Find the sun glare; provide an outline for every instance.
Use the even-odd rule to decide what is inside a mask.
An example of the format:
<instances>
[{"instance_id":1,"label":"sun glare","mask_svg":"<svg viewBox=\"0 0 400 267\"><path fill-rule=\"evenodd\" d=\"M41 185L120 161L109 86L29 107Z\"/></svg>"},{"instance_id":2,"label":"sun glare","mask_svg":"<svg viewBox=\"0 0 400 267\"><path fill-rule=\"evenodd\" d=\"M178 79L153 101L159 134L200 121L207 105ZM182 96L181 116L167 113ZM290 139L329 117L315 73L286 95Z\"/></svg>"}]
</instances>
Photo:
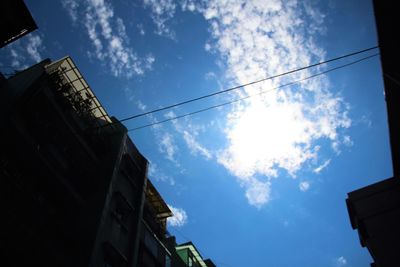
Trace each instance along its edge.
<instances>
[{"instance_id":1,"label":"sun glare","mask_svg":"<svg viewBox=\"0 0 400 267\"><path fill-rule=\"evenodd\" d=\"M312 123L303 116L302 107L300 103L275 102L271 103L266 103L262 101L253 101L242 111L238 115L229 133L229 138L231 142L230 150L231 156L235 157L235 162L239 164L240 173L245 176L249 176L253 175L255 171L274 176L276 175L275 168L278 167L285 168L291 173L295 172L305 160L310 157L310 154L304 153L303 148L308 147L311 139L310 133Z\"/></svg>"}]
</instances>

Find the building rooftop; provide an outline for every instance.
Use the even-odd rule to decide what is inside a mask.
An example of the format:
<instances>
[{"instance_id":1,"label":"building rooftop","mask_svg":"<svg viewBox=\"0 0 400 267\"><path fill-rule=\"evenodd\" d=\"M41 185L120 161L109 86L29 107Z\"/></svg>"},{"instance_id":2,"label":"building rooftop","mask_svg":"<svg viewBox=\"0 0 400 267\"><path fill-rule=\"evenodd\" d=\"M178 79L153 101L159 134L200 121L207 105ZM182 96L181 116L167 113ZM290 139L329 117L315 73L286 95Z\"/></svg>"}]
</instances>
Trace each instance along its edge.
<instances>
[{"instance_id":1,"label":"building rooftop","mask_svg":"<svg viewBox=\"0 0 400 267\"><path fill-rule=\"evenodd\" d=\"M156 214L157 219L162 220L167 218L173 216L172 212L161 196L152 183L148 178L147 182L147 186L146 199L152 206L153 207Z\"/></svg>"},{"instance_id":2,"label":"building rooftop","mask_svg":"<svg viewBox=\"0 0 400 267\"><path fill-rule=\"evenodd\" d=\"M74 103L75 108L79 107L89 113L92 117L91 122L92 126L99 127L112 123L110 117L102 106L92 90L76 66L71 57L68 56L46 65L45 69L48 74L58 73L61 79L60 87L64 96Z\"/></svg>"},{"instance_id":3,"label":"building rooftop","mask_svg":"<svg viewBox=\"0 0 400 267\"><path fill-rule=\"evenodd\" d=\"M184 250L185 249L189 249L192 254L193 254L197 261L200 265L202 267L207 267L207 265L204 261L202 256L201 256L199 251L198 250L194 245L192 242L189 242L176 246L176 251Z\"/></svg>"}]
</instances>

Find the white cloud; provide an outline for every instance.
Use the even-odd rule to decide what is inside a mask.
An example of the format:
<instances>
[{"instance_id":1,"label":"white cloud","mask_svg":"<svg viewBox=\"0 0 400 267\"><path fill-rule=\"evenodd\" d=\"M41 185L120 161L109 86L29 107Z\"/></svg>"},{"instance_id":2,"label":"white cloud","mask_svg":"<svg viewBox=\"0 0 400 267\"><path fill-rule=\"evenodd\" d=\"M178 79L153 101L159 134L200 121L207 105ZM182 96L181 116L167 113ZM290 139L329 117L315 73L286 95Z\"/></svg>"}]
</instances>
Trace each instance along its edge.
<instances>
[{"instance_id":1,"label":"white cloud","mask_svg":"<svg viewBox=\"0 0 400 267\"><path fill-rule=\"evenodd\" d=\"M80 2L76 0L64 0L63 5L70 16L73 22L80 22L82 26L86 29L87 34L92 43L94 50L90 49L88 53L110 67L111 73L116 77L125 77L129 78L133 75L141 75L147 70L151 69L155 58L150 54L142 58L137 55L130 46L130 41L126 33L126 28L122 19L115 16L113 6L105 0L93 0Z\"/></svg>"},{"instance_id":2,"label":"white cloud","mask_svg":"<svg viewBox=\"0 0 400 267\"><path fill-rule=\"evenodd\" d=\"M40 50L42 46L42 40L40 36L38 35L29 35L28 39L28 43L26 48L29 55L35 62L38 62L42 60L42 56L40 54Z\"/></svg>"},{"instance_id":3,"label":"white cloud","mask_svg":"<svg viewBox=\"0 0 400 267\"><path fill-rule=\"evenodd\" d=\"M317 23L310 25L311 27L308 28L309 31L313 33L317 32L324 33L325 33L327 29L323 25L325 15L318 10L313 8L307 1L304 1L303 4L306 15L309 16ZM317 26L318 24L318 28Z\"/></svg>"},{"instance_id":4,"label":"white cloud","mask_svg":"<svg viewBox=\"0 0 400 267\"><path fill-rule=\"evenodd\" d=\"M342 154L341 153L340 146L340 142L337 140L336 140L332 142L331 145L332 150L338 155Z\"/></svg>"},{"instance_id":5,"label":"white cloud","mask_svg":"<svg viewBox=\"0 0 400 267\"><path fill-rule=\"evenodd\" d=\"M340 267L348 265L347 264L347 260L342 256L340 256L340 257L336 259L335 264L336 267Z\"/></svg>"},{"instance_id":6,"label":"white cloud","mask_svg":"<svg viewBox=\"0 0 400 267\"><path fill-rule=\"evenodd\" d=\"M175 144L174 139L172 135L168 133L164 133L161 138L159 146L160 152L164 153L167 156L165 157L171 161L176 162L176 160L174 156L178 149L178 148Z\"/></svg>"},{"instance_id":7,"label":"white cloud","mask_svg":"<svg viewBox=\"0 0 400 267\"><path fill-rule=\"evenodd\" d=\"M177 144L175 136L169 131L161 124L156 124L151 127L153 133L157 143L159 152L161 152L166 159L174 163L175 167L182 170L180 162L178 161L179 157L179 148ZM148 114L145 118L149 119L150 123L156 123L160 121L152 114ZM156 179L167 180L173 181L171 183L172 184L176 183L171 178L162 174ZM137 104L139 109L147 108L139 99L136 104ZM162 177L165 176L165 179Z\"/></svg>"},{"instance_id":8,"label":"white cloud","mask_svg":"<svg viewBox=\"0 0 400 267\"><path fill-rule=\"evenodd\" d=\"M138 108L143 111L144 111L148 108L147 107L144 103L139 100L138 99L137 104Z\"/></svg>"},{"instance_id":9,"label":"white cloud","mask_svg":"<svg viewBox=\"0 0 400 267\"><path fill-rule=\"evenodd\" d=\"M196 155L200 154L202 156L207 160L213 159L213 155L211 151L203 146L197 139L200 131L204 131L204 126L195 125L191 123L187 117L184 126L180 125L182 124L176 120L172 120L172 123L175 130L177 132L181 135L186 145L192 154ZM176 115L173 111L169 111L163 116L168 119L176 117Z\"/></svg>"},{"instance_id":10,"label":"white cloud","mask_svg":"<svg viewBox=\"0 0 400 267\"><path fill-rule=\"evenodd\" d=\"M268 202L271 188L272 177L276 177L284 171L293 176L307 164L315 163L318 158L318 150L317 141L323 139L330 141L333 149L339 149L342 131L352 125L348 113L348 107L341 97L330 92L330 83L327 77L321 76L319 78L307 80L300 85L279 89L259 97L252 98L247 101L234 105L227 115L227 122L224 132L227 138L227 145L218 154L218 160L232 175L236 176L240 183L246 190L246 196L250 204L260 206ZM315 40L323 27L324 15L310 4L304 5L300 2L275 0L271 1L205 1L201 8L197 7L197 11L202 13L209 23L212 39L207 42L206 48L215 50L226 63L226 74L233 84L242 84L301 67L324 59L326 53L317 44ZM273 88L284 83L304 78L313 74L312 70L307 70L255 85L245 87L243 91L234 93L235 97L250 95Z\"/></svg>"},{"instance_id":11,"label":"white cloud","mask_svg":"<svg viewBox=\"0 0 400 267\"><path fill-rule=\"evenodd\" d=\"M143 25L141 24L137 24L137 27L139 31L140 35L143 35L141 36L145 35L145 31Z\"/></svg>"},{"instance_id":12,"label":"white cloud","mask_svg":"<svg viewBox=\"0 0 400 267\"><path fill-rule=\"evenodd\" d=\"M217 79L217 75L213 72L207 72L205 75L205 79L208 80Z\"/></svg>"},{"instance_id":13,"label":"white cloud","mask_svg":"<svg viewBox=\"0 0 400 267\"><path fill-rule=\"evenodd\" d=\"M149 163L148 175L150 178L159 181L168 182L171 186L175 185L175 180L171 177L165 174L161 171L156 163L152 162Z\"/></svg>"},{"instance_id":14,"label":"white cloud","mask_svg":"<svg viewBox=\"0 0 400 267\"><path fill-rule=\"evenodd\" d=\"M184 132L183 130L183 137L186 143L192 154L196 155L198 153L205 157L208 160L212 158L212 155L210 151L198 143L195 138L192 134L185 130Z\"/></svg>"},{"instance_id":15,"label":"white cloud","mask_svg":"<svg viewBox=\"0 0 400 267\"><path fill-rule=\"evenodd\" d=\"M176 5L174 0L144 0L145 7L149 7L151 11L151 17L156 26L155 33L159 35L167 37L175 40L175 32L167 26L167 22L173 18L176 10Z\"/></svg>"},{"instance_id":16,"label":"white cloud","mask_svg":"<svg viewBox=\"0 0 400 267\"><path fill-rule=\"evenodd\" d=\"M4 49L9 49L11 60L11 66L19 70L27 68L30 65L40 62L43 58L41 54L45 49L45 47L43 44L42 36L36 33L31 33L26 36L14 42Z\"/></svg>"},{"instance_id":17,"label":"white cloud","mask_svg":"<svg viewBox=\"0 0 400 267\"><path fill-rule=\"evenodd\" d=\"M63 7L68 13L70 17L74 24L75 23L76 23L78 19L78 13L79 3L75 0L63 0L62 3Z\"/></svg>"},{"instance_id":18,"label":"white cloud","mask_svg":"<svg viewBox=\"0 0 400 267\"><path fill-rule=\"evenodd\" d=\"M366 114L368 115L363 115L360 120L360 123L362 123L366 125L367 125L368 128L371 128L372 126L372 121L370 117L371 117L371 114Z\"/></svg>"},{"instance_id":19,"label":"white cloud","mask_svg":"<svg viewBox=\"0 0 400 267\"><path fill-rule=\"evenodd\" d=\"M200 7L200 1L194 0L182 0L181 3L181 7L183 11L187 10L193 12Z\"/></svg>"},{"instance_id":20,"label":"white cloud","mask_svg":"<svg viewBox=\"0 0 400 267\"><path fill-rule=\"evenodd\" d=\"M174 215L171 217L167 219L169 225L175 227L181 227L187 223L188 221L188 217L184 209L174 207L170 205L168 205Z\"/></svg>"},{"instance_id":21,"label":"white cloud","mask_svg":"<svg viewBox=\"0 0 400 267\"><path fill-rule=\"evenodd\" d=\"M332 159L327 159L329 160L324 161L324 163L323 163L312 171L317 174L318 174L330 164L331 160Z\"/></svg>"},{"instance_id":22,"label":"white cloud","mask_svg":"<svg viewBox=\"0 0 400 267\"><path fill-rule=\"evenodd\" d=\"M130 101L133 101L135 97L134 98L134 94L133 90L128 87L124 87L123 90L127 99Z\"/></svg>"},{"instance_id":23,"label":"white cloud","mask_svg":"<svg viewBox=\"0 0 400 267\"><path fill-rule=\"evenodd\" d=\"M271 187L271 183L269 182L262 182L257 179L253 178L252 178L247 181L243 184L246 188L246 196L248 200L249 204L259 208L270 200Z\"/></svg>"},{"instance_id":24,"label":"white cloud","mask_svg":"<svg viewBox=\"0 0 400 267\"><path fill-rule=\"evenodd\" d=\"M310 187L310 183L306 181L302 181L304 182L300 182L299 185L299 189L303 192L304 192L308 191Z\"/></svg>"},{"instance_id":25,"label":"white cloud","mask_svg":"<svg viewBox=\"0 0 400 267\"><path fill-rule=\"evenodd\" d=\"M16 49L12 48L10 50L10 55L12 59L11 63L12 67L16 68L17 69L24 69L29 66L23 66L23 65L25 61L26 60L24 56L17 52Z\"/></svg>"},{"instance_id":26,"label":"white cloud","mask_svg":"<svg viewBox=\"0 0 400 267\"><path fill-rule=\"evenodd\" d=\"M155 176L157 172L157 165L154 163L150 161L149 164L148 172L148 176L151 178Z\"/></svg>"},{"instance_id":27,"label":"white cloud","mask_svg":"<svg viewBox=\"0 0 400 267\"><path fill-rule=\"evenodd\" d=\"M347 146L353 146L354 144L354 142L352 141L350 136L347 135L343 137L343 144L345 144Z\"/></svg>"}]
</instances>

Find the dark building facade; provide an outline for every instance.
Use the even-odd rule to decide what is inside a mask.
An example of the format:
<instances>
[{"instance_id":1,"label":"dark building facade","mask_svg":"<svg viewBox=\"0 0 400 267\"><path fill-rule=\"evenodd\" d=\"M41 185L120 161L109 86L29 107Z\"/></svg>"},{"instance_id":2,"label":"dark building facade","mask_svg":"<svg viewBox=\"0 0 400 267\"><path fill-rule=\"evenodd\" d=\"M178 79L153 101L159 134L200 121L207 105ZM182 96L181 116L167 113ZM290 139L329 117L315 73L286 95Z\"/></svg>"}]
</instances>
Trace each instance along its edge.
<instances>
[{"instance_id":1,"label":"dark building facade","mask_svg":"<svg viewBox=\"0 0 400 267\"><path fill-rule=\"evenodd\" d=\"M374 261L370 266L381 267L395 267L400 266L400 260L399 256L400 246L400 175L400 107L399 103L400 97L400 64L399 66L400 55L399 51L400 41L397 37L395 27L398 23L398 11L391 2L385 1L373 0L380 53L387 109L389 132L392 158L393 172L394 176L390 178L354 191L349 193L346 202L352 227L358 231L361 245L367 248L371 255Z\"/></svg>"},{"instance_id":2,"label":"dark building facade","mask_svg":"<svg viewBox=\"0 0 400 267\"><path fill-rule=\"evenodd\" d=\"M10 43L17 40L23 36L37 29L37 26L23 0L2 0L0 3L0 48L5 46Z\"/></svg>"},{"instance_id":3,"label":"dark building facade","mask_svg":"<svg viewBox=\"0 0 400 267\"><path fill-rule=\"evenodd\" d=\"M397 244L400 236L400 230L399 226L400 220L400 180L396 178L390 178L354 191L348 194L348 198L346 201L352 227L358 231L360 240L360 244L368 249L375 262L371 266L388 267L392 267L399 266L399 250L400 246Z\"/></svg>"},{"instance_id":4,"label":"dark building facade","mask_svg":"<svg viewBox=\"0 0 400 267\"><path fill-rule=\"evenodd\" d=\"M166 219L173 214L147 177L148 162L139 152L127 134L127 129L115 119L108 115L71 59L66 57L54 62L46 60L7 79L0 77L0 128L1 132L0 147L0 192L2 217L0 231L0 249L4 266L120 266L160 267L170 266L170 253L163 244L166 234Z\"/></svg>"}]
</instances>

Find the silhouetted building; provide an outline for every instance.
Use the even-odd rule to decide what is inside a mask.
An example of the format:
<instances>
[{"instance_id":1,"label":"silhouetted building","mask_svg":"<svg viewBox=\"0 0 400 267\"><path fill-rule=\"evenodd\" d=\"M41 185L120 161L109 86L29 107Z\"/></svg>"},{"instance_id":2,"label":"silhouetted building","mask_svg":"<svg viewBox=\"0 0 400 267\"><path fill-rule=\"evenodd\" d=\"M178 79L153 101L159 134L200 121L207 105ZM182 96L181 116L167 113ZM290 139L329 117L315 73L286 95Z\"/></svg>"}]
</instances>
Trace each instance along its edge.
<instances>
[{"instance_id":1,"label":"silhouetted building","mask_svg":"<svg viewBox=\"0 0 400 267\"><path fill-rule=\"evenodd\" d=\"M45 60L7 79L0 77L0 129L2 137L0 141L0 208L2 212L0 235L1 266L119 266L162 267L167 266L169 253L163 245L166 231L166 218L173 214L147 177L148 162L139 152L127 134L127 129L114 118L110 118L71 59L66 57L54 62Z\"/></svg>"},{"instance_id":2,"label":"silhouetted building","mask_svg":"<svg viewBox=\"0 0 400 267\"><path fill-rule=\"evenodd\" d=\"M367 248L375 261L370 266L383 267L395 267L400 266L400 259L398 254L400 250L400 176L400 130L399 126L400 118L400 108L399 104L400 96L400 64L399 66L400 54L398 49L400 46L400 41L395 30L394 26L398 24L398 12L393 3L386 1L373 0L374 9L379 43L387 109L392 160L394 177L382 181L351 192L346 200L347 206L352 227L358 230L361 245Z\"/></svg>"},{"instance_id":3,"label":"silhouetted building","mask_svg":"<svg viewBox=\"0 0 400 267\"><path fill-rule=\"evenodd\" d=\"M353 228L358 230L361 246L367 247L377 266L384 267L399 266L399 245L397 244L400 236L399 220L400 216L400 180L396 178L390 178L349 193L346 201L350 217L351 224Z\"/></svg>"},{"instance_id":4,"label":"silhouetted building","mask_svg":"<svg viewBox=\"0 0 400 267\"><path fill-rule=\"evenodd\" d=\"M28 9L25 4L22 0L2 0L0 3L0 48L3 47L12 42L31 32L38 28Z\"/></svg>"},{"instance_id":5,"label":"silhouetted building","mask_svg":"<svg viewBox=\"0 0 400 267\"><path fill-rule=\"evenodd\" d=\"M400 107L399 103L400 97L400 64L399 66L400 54L399 49L400 41L397 37L397 31L394 25L398 25L399 16L398 11L391 2L385 1L373 0L374 8L380 53L381 64L383 75L385 94L385 98L387 106L387 111L389 126L390 141L391 147L394 177L400 177Z\"/></svg>"}]
</instances>

